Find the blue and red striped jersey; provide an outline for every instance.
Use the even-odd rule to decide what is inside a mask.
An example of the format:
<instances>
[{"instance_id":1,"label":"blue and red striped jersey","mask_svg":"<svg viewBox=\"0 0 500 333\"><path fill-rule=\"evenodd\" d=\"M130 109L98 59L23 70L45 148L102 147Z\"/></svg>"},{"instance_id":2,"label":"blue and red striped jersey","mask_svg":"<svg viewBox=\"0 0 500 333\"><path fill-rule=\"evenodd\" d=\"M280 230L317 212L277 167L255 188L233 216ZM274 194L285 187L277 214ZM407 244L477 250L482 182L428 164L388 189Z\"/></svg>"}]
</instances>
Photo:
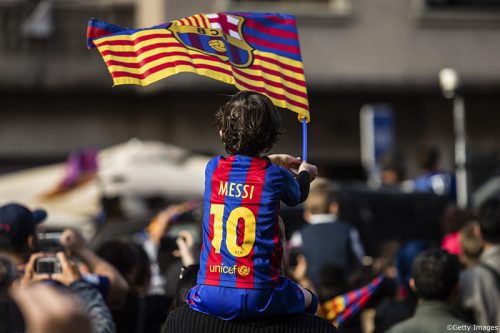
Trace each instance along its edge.
<instances>
[{"instance_id":1,"label":"blue and red striped jersey","mask_svg":"<svg viewBox=\"0 0 500 333\"><path fill-rule=\"evenodd\" d=\"M269 159L239 155L232 155L226 158L220 156L210 160L206 168L203 228L203 242L200 260L200 270L198 276L198 284L251 289L268 288L272 287L279 281L283 251L280 241L280 232L278 220L281 201L291 206L297 205L301 199L299 184L291 172L279 166L271 164Z\"/></svg>"}]
</instances>

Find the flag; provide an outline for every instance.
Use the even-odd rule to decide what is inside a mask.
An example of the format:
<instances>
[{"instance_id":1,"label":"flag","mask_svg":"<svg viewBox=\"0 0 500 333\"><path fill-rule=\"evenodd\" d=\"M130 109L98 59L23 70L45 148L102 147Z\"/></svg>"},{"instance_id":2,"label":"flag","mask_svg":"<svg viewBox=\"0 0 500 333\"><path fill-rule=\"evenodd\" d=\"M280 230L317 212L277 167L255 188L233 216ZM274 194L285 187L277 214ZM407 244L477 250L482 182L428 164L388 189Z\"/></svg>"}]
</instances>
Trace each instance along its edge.
<instances>
[{"instance_id":1,"label":"flag","mask_svg":"<svg viewBox=\"0 0 500 333\"><path fill-rule=\"evenodd\" d=\"M288 15L273 13L217 13L213 14L198 14L145 29L129 29L98 20L90 19L87 32L87 43L89 48L97 47L103 58L113 79L115 85L128 84L147 85L181 72L191 72L234 85L241 90L250 90L262 93L269 97L275 105L298 113L299 120L306 118L309 122L309 111L306 85L295 17Z\"/></svg>"},{"instance_id":2,"label":"flag","mask_svg":"<svg viewBox=\"0 0 500 333\"><path fill-rule=\"evenodd\" d=\"M332 299L322 303L321 308L327 320L331 321L337 325L341 325L342 323L356 315L364 306L380 286L385 277L382 274L370 282L369 284L365 286L335 297Z\"/></svg>"}]
</instances>

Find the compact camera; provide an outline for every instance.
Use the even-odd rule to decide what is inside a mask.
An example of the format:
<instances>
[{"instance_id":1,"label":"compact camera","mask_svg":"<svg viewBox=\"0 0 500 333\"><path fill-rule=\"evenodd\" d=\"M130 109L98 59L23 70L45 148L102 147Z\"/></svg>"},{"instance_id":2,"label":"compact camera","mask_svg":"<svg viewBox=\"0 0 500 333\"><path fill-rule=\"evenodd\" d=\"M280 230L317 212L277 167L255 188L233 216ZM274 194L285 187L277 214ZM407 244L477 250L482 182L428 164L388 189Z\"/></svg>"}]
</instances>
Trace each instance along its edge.
<instances>
[{"instance_id":1,"label":"compact camera","mask_svg":"<svg viewBox=\"0 0 500 333\"><path fill-rule=\"evenodd\" d=\"M58 258L54 257L50 256L52 257L41 257L37 259L36 258L35 266L35 270L36 274L58 274L62 273L62 266Z\"/></svg>"},{"instance_id":2,"label":"compact camera","mask_svg":"<svg viewBox=\"0 0 500 333\"><path fill-rule=\"evenodd\" d=\"M61 243L60 242L60 238L62 234L62 232L39 232L37 235L38 242L38 246L41 251L48 252L55 252L62 251L63 247Z\"/></svg>"}]
</instances>

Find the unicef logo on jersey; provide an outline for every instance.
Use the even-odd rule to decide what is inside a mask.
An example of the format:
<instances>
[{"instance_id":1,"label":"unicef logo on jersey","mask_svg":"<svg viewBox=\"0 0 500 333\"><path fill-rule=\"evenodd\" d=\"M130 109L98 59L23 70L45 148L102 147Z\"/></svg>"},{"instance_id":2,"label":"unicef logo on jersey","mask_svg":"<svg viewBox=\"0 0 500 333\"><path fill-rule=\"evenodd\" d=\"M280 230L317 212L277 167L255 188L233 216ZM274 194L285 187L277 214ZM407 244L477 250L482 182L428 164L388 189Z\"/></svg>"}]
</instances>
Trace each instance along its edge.
<instances>
[{"instance_id":1,"label":"unicef logo on jersey","mask_svg":"<svg viewBox=\"0 0 500 333\"><path fill-rule=\"evenodd\" d=\"M238 268L238 274L242 276L246 276L250 274L250 268L247 266L243 265L239 267Z\"/></svg>"}]
</instances>

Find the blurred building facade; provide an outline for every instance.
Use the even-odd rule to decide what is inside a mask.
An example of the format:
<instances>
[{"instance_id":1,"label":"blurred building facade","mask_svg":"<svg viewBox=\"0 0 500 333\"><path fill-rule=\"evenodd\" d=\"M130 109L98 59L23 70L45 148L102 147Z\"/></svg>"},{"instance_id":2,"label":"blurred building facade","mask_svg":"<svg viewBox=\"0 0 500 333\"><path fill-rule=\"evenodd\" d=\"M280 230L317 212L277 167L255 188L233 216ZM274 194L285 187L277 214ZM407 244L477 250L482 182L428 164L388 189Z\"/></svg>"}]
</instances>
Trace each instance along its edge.
<instances>
[{"instance_id":1,"label":"blurred building facade","mask_svg":"<svg viewBox=\"0 0 500 333\"><path fill-rule=\"evenodd\" d=\"M206 0L202 1L152 0L0 0L0 163L7 164L13 161L58 159L76 148L91 146L103 147L135 137L166 141L209 154L222 153L217 132L212 126L214 112L227 96L235 91L233 87L189 74L178 75L145 88L119 86L113 88L111 78L97 51L85 49L86 22L91 16L129 27L145 27L200 12L229 11L281 11L297 15L312 116L310 127L310 160L325 166L332 176L347 177L360 175L359 109L367 103L387 102L394 107L396 146L405 154L408 176L415 174L414 151L422 143L437 145L443 153L445 167L453 167L453 128L451 103L441 96L437 76L442 67L453 67L461 74L467 111L467 132L471 154L494 156L500 149L500 64L500 4L495 0L456 1L452 2L425 0L406 1L392 0ZM293 113L283 113L285 134L275 150L299 155L301 146L300 127Z\"/></svg>"}]
</instances>

